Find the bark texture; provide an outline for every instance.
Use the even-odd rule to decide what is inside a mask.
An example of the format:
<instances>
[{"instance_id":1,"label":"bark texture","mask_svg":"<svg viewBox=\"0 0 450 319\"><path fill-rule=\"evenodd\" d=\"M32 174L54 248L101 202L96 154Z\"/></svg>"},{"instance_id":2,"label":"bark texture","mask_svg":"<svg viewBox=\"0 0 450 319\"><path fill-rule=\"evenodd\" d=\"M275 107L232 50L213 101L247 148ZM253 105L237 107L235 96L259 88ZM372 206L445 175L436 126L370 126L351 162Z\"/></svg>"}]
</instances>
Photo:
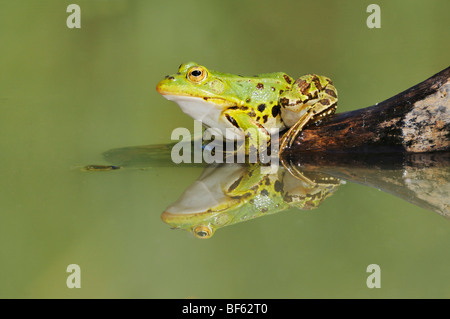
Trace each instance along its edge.
<instances>
[{"instance_id":1,"label":"bark texture","mask_svg":"<svg viewBox=\"0 0 450 319\"><path fill-rule=\"evenodd\" d=\"M389 99L370 107L342 113L336 114L327 121L317 125L313 124L307 127L299 134L291 148L287 152L289 157L296 157L304 153L318 152L347 153L357 152L358 153L423 152L450 151L450 67L449 67L428 79Z\"/></svg>"}]
</instances>

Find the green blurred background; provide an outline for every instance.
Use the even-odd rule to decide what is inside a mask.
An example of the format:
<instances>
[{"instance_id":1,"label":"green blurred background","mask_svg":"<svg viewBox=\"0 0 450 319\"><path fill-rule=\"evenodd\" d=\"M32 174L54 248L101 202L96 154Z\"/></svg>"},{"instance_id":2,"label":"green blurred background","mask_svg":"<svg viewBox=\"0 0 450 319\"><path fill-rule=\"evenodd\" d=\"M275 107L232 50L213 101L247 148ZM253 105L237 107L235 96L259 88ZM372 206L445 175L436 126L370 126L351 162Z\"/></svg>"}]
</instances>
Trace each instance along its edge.
<instances>
[{"instance_id":1,"label":"green blurred background","mask_svg":"<svg viewBox=\"0 0 450 319\"><path fill-rule=\"evenodd\" d=\"M30 1L2 0L0 4L0 199L0 298L315 298L389 298L450 298L450 222L440 216L376 189L350 183L342 187L317 210L310 212L292 210L219 230L211 240L198 240L186 232L170 230L160 219L160 214L201 174L202 168L165 168L94 173L81 172L77 167L93 163L104 163L101 153L112 148L170 142L170 134L175 127L193 128L193 122L176 105L157 94L154 87L164 75L176 72L179 63L192 60L214 69L230 73L251 74L284 71L295 77L312 72L330 76L339 90L339 112L357 109L382 101L449 66L450 1L376 1L381 8L381 29L368 29L366 25L368 1L149 1L103 0L75 1L81 8L81 29L68 29L66 8L72 1L53 0ZM382 272L382 289L368 289L366 267L373 263L380 264ZM81 267L81 289L68 289L66 267L73 262Z\"/></svg>"}]
</instances>

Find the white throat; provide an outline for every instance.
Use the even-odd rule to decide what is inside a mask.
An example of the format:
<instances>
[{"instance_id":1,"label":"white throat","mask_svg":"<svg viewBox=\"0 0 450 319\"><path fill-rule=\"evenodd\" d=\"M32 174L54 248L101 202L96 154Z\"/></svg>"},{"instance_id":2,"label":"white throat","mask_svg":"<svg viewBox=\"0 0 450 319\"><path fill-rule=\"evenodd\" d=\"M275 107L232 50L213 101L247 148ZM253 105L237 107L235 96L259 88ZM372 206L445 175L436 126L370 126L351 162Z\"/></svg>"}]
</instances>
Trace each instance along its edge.
<instances>
[{"instance_id":1,"label":"white throat","mask_svg":"<svg viewBox=\"0 0 450 319\"><path fill-rule=\"evenodd\" d=\"M231 123L222 116L223 107L214 103L206 101L203 98L186 96L170 95L163 95L167 99L176 102L180 107L182 111L190 116L195 120L200 121L206 126L211 128L225 136L225 129L230 128L236 129Z\"/></svg>"}]
</instances>

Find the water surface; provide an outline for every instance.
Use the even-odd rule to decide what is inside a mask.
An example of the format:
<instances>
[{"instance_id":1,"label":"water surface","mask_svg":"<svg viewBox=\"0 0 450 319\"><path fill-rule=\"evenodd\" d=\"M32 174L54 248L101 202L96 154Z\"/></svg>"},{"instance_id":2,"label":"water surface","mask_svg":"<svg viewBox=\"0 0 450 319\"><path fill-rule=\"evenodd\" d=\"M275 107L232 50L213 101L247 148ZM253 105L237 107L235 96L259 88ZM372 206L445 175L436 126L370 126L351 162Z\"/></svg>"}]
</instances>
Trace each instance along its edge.
<instances>
[{"instance_id":1,"label":"water surface","mask_svg":"<svg viewBox=\"0 0 450 319\"><path fill-rule=\"evenodd\" d=\"M77 1L82 9L82 29L72 30L65 27L67 2L61 1L7 1L0 3L0 147L0 297L19 298L137 297L142 298L295 298L328 297L389 298L450 298L450 222L440 214L394 193L371 187L344 174L337 177L349 180L315 210L303 211L295 208L221 229L209 240L199 240L187 231L173 230L161 221L161 214L202 174L203 166L150 165L105 172L85 172L79 168L89 164L109 164L102 154L111 149L169 143L172 130L178 127L192 128L193 122L174 105L157 94L154 86L166 74L173 73L181 62L193 60L217 70L247 75L284 70L295 77L310 72L331 76L339 91L339 113L375 104L427 78L448 66L448 1L378 2L382 9L382 28L370 31L365 24L367 16L365 5L356 1L288 2L252 2L130 1ZM68 289L66 267L74 263L81 266L81 289ZM369 289L366 285L368 264L381 265L381 289ZM448 177L439 180L441 190L448 189ZM424 197L436 197L434 188L424 192Z\"/></svg>"}]
</instances>

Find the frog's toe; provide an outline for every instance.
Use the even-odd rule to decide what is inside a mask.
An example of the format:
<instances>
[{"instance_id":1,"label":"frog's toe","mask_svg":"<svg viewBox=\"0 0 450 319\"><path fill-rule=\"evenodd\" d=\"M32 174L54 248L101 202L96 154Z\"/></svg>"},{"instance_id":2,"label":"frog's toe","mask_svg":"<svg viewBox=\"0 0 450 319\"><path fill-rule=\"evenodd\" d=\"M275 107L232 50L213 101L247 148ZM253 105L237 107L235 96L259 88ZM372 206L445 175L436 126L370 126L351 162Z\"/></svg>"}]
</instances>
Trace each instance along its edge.
<instances>
[{"instance_id":1,"label":"frog's toe","mask_svg":"<svg viewBox=\"0 0 450 319\"><path fill-rule=\"evenodd\" d=\"M286 132L285 136L284 134L280 141L281 142L280 145L279 153L282 154L287 148L288 150L289 140L287 135L288 135Z\"/></svg>"},{"instance_id":2,"label":"frog's toe","mask_svg":"<svg viewBox=\"0 0 450 319\"><path fill-rule=\"evenodd\" d=\"M289 129L283 136L281 139L280 149L280 153L289 148L292 146L293 142L301 130L299 130L300 123L297 123Z\"/></svg>"}]
</instances>

